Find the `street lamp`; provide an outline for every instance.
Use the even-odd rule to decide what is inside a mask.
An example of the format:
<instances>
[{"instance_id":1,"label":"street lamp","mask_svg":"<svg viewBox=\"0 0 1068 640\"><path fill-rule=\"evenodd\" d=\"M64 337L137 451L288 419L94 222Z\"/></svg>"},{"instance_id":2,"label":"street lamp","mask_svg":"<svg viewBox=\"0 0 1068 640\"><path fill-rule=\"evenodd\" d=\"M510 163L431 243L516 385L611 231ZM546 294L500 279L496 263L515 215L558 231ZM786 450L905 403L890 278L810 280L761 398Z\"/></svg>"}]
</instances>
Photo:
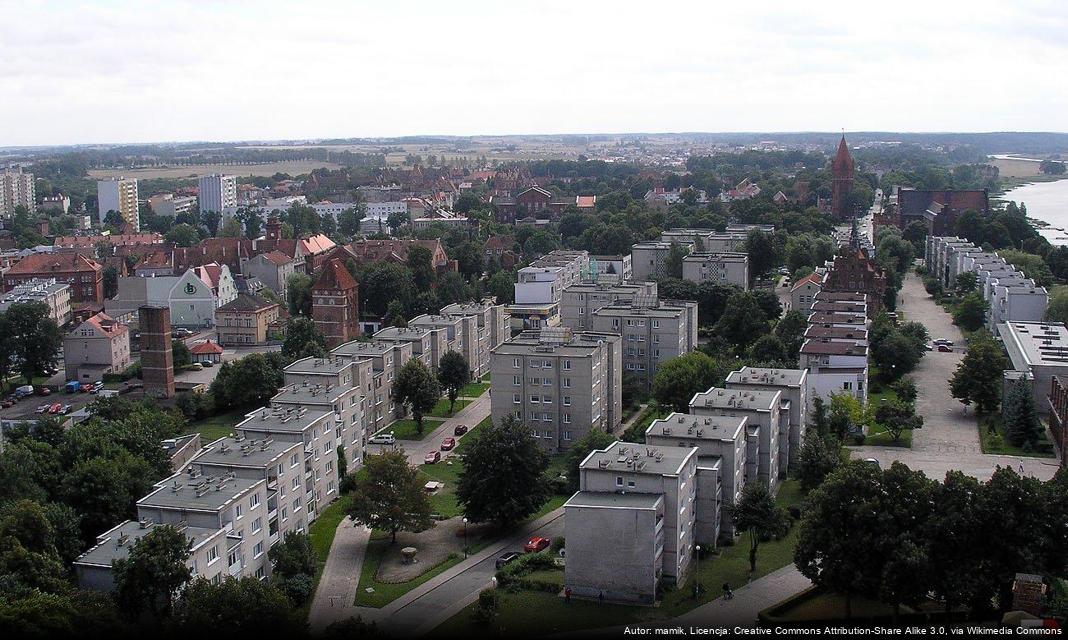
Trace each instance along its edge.
<instances>
[{"instance_id":1,"label":"street lamp","mask_svg":"<svg viewBox=\"0 0 1068 640\"><path fill-rule=\"evenodd\" d=\"M464 556L466 560L468 556L467 530L468 518L463 516L462 521L464 525Z\"/></svg>"},{"instance_id":2,"label":"street lamp","mask_svg":"<svg viewBox=\"0 0 1068 640\"><path fill-rule=\"evenodd\" d=\"M699 599L700 585L700 579L699 566L701 546L696 544L695 549L695 562L696 560L695 578L694 595L695 599Z\"/></svg>"}]
</instances>

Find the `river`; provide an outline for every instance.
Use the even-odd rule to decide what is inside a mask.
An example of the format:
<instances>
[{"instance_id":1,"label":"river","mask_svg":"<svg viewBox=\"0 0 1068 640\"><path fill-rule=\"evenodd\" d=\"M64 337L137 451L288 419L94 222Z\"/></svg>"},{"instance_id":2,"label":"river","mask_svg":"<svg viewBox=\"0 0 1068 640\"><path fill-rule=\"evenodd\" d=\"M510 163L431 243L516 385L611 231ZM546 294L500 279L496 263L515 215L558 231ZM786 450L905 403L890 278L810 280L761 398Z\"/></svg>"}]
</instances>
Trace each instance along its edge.
<instances>
[{"instance_id":1,"label":"river","mask_svg":"<svg viewBox=\"0 0 1068 640\"><path fill-rule=\"evenodd\" d=\"M1068 178L1056 181L1025 184L1011 190L998 197L1004 201L1013 201L1026 205L1028 217L1043 221L1049 224L1050 228L1039 230L1053 245L1068 245Z\"/></svg>"}]
</instances>

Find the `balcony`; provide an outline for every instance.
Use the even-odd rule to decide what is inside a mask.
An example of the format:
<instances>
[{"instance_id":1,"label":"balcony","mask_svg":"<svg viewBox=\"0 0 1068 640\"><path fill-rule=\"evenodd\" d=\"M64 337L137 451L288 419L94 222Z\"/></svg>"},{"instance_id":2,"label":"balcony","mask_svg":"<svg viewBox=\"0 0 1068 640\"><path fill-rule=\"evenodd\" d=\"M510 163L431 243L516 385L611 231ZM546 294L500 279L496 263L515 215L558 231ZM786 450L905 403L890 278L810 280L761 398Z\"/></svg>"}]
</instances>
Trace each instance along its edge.
<instances>
[{"instance_id":1,"label":"balcony","mask_svg":"<svg viewBox=\"0 0 1068 640\"><path fill-rule=\"evenodd\" d=\"M230 576L234 577L238 576L241 572L244 565L242 560L238 558L238 561L228 567L228 572Z\"/></svg>"}]
</instances>

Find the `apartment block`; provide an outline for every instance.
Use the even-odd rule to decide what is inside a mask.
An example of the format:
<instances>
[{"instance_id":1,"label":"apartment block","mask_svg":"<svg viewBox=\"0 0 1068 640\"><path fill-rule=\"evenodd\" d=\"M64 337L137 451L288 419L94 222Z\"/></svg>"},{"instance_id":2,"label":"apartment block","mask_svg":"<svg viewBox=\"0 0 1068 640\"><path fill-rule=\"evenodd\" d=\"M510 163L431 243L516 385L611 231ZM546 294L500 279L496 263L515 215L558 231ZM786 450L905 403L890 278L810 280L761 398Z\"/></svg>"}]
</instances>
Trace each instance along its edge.
<instances>
[{"instance_id":1,"label":"apartment block","mask_svg":"<svg viewBox=\"0 0 1068 640\"><path fill-rule=\"evenodd\" d=\"M808 372L804 369L788 369L753 367L747 366L728 374L725 383L726 389L773 390L780 391L784 400L789 402L789 427L787 431L779 433L779 471L785 473L798 457L804 441L808 412Z\"/></svg>"},{"instance_id":2,"label":"apartment block","mask_svg":"<svg viewBox=\"0 0 1068 640\"><path fill-rule=\"evenodd\" d=\"M154 214L158 216L173 218L179 215L192 213L198 201L196 197L190 196L177 196L174 194L166 193L153 196L148 199L149 204Z\"/></svg>"},{"instance_id":3,"label":"apartment block","mask_svg":"<svg viewBox=\"0 0 1068 640\"><path fill-rule=\"evenodd\" d=\"M221 214L237 206L237 177L214 174L200 177L198 183L198 197L199 211L204 212L212 211Z\"/></svg>"},{"instance_id":4,"label":"apartment block","mask_svg":"<svg viewBox=\"0 0 1068 640\"><path fill-rule=\"evenodd\" d=\"M30 173L24 173L20 167L9 167L0 172L0 217L13 217L15 208L20 206L24 207L32 214L36 209L35 188L34 175Z\"/></svg>"},{"instance_id":5,"label":"apartment block","mask_svg":"<svg viewBox=\"0 0 1068 640\"><path fill-rule=\"evenodd\" d=\"M628 254L622 255L595 255L590 257L589 279L596 281L600 278L609 278L619 282L626 282L633 278L632 256Z\"/></svg>"},{"instance_id":6,"label":"apartment block","mask_svg":"<svg viewBox=\"0 0 1068 640\"><path fill-rule=\"evenodd\" d=\"M0 312L7 311L13 304L25 304L34 303L46 305L49 317L61 328L70 322L72 316L71 301L71 286L54 278L28 280L16 285L0 297Z\"/></svg>"},{"instance_id":7,"label":"apartment block","mask_svg":"<svg viewBox=\"0 0 1068 640\"><path fill-rule=\"evenodd\" d=\"M677 585L684 582L695 553L695 543L698 460L696 449L662 448L617 442L603 450L594 450L580 465L580 490L565 503L565 536L568 542L568 561L565 568L565 582L578 597L650 603L655 599L656 587L662 578Z\"/></svg>"},{"instance_id":8,"label":"apartment block","mask_svg":"<svg viewBox=\"0 0 1068 640\"><path fill-rule=\"evenodd\" d=\"M757 429L756 451L747 446L747 454L751 462L755 456L758 478L774 493L777 489L779 480L785 469L779 469L780 449L780 434L789 434L790 403L779 390L726 389L713 387L707 391L695 394L690 403L689 413L699 416L726 416L730 417L747 416L748 427ZM754 481L751 473L746 481Z\"/></svg>"},{"instance_id":9,"label":"apartment block","mask_svg":"<svg viewBox=\"0 0 1068 640\"><path fill-rule=\"evenodd\" d=\"M607 280L600 280L596 282L585 282L574 284L566 288L563 292L560 304L560 324L575 331L593 330L593 313L607 305L629 303L639 297L646 298L657 296L657 285L655 281L635 281L618 283Z\"/></svg>"},{"instance_id":10,"label":"apartment block","mask_svg":"<svg viewBox=\"0 0 1068 640\"><path fill-rule=\"evenodd\" d=\"M574 333L564 327L540 331L527 331L503 343L494 350L491 362L491 379L492 417L495 422L511 416L523 422L546 450L555 453L566 449L592 429L612 432L621 424L621 339L618 335L588 332Z\"/></svg>"},{"instance_id":11,"label":"apartment block","mask_svg":"<svg viewBox=\"0 0 1068 640\"><path fill-rule=\"evenodd\" d=\"M1024 379L1032 389L1036 407L1041 414L1049 414L1051 405L1048 400L1054 376L1064 381L1068 376L1068 330L1063 323L1033 322L1012 322L999 325L998 330L1012 367L1004 372L1006 393L1010 383Z\"/></svg>"},{"instance_id":12,"label":"apartment block","mask_svg":"<svg viewBox=\"0 0 1068 640\"><path fill-rule=\"evenodd\" d=\"M436 371L441 357L448 348L447 332L444 328L424 326L411 326L407 327L387 327L378 331L373 336L374 340L379 341L412 344L412 357L421 360L426 367L432 371Z\"/></svg>"},{"instance_id":13,"label":"apartment block","mask_svg":"<svg viewBox=\"0 0 1068 640\"><path fill-rule=\"evenodd\" d=\"M698 481L696 527L696 540L702 545L715 546L721 535L733 536L735 529L724 507L738 502L745 484L749 425L748 416L700 416L673 412L667 418L656 420L646 429L646 445L662 448L696 449L698 458Z\"/></svg>"},{"instance_id":14,"label":"apartment block","mask_svg":"<svg viewBox=\"0 0 1068 640\"><path fill-rule=\"evenodd\" d=\"M475 352L476 358L470 362L474 376L480 378L489 373L491 351L511 336L510 316L504 305L498 305L490 298L474 303L455 303L442 308L441 315L472 317L476 320Z\"/></svg>"},{"instance_id":15,"label":"apartment block","mask_svg":"<svg viewBox=\"0 0 1068 640\"><path fill-rule=\"evenodd\" d=\"M808 389L809 399L819 397L829 403L832 395L845 393L853 396L862 403L867 403L868 349L866 342L862 344L848 340L843 341L827 338L805 339L800 352L800 365L808 370Z\"/></svg>"},{"instance_id":16,"label":"apartment block","mask_svg":"<svg viewBox=\"0 0 1068 640\"><path fill-rule=\"evenodd\" d=\"M619 334L622 339L622 353L623 375L632 375L648 392L652 387L653 379L660 366L666 361L693 351L697 345L697 303L692 301L661 301L654 297L639 296L626 303L617 303L601 307L593 313L592 328L597 332Z\"/></svg>"},{"instance_id":17,"label":"apartment block","mask_svg":"<svg viewBox=\"0 0 1068 640\"><path fill-rule=\"evenodd\" d=\"M107 213L113 211L119 214L123 221L135 231L140 231L138 200L138 184L136 179L120 177L97 181L97 188L99 223L104 224Z\"/></svg>"},{"instance_id":18,"label":"apartment block","mask_svg":"<svg viewBox=\"0 0 1068 640\"><path fill-rule=\"evenodd\" d=\"M455 316L432 314L425 314L416 317L409 321L409 327L418 327L445 332L445 345L441 355L449 351L453 351L462 354L474 376L474 368L480 355L478 351L479 342L478 335L477 318L473 316Z\"/></svg>"},{"instance_id":19,"label":"apartment block","mask_svg":"<svg viewBox=\"0 0 1068 640\"><path fill-rule=\"evenodd\" d=\"M747 254L738 252L730 253L721 253L700 252L689 254L683 258L683 279L689 281L700 283L709 282L716 284L724 284L737 286L743 289L749 289L749 260Z\"/></svg>"},{"instance_id":20,"label":"apartment block","mask_svg":"<svg viewBox=\"0 0 1068 640\"><path fill-rule=\"evenodd\" d=\"M393 382L406 362L412 357L412 343L408 342L363 341L353 341L337 347L330 352L334 358L348 359L358 366L360 384L363 391L364 403L363 407L365 430L367 437L384 429L395 420L396 408L391 394Z\"/></svg>"},{"instance_id":21,"label":"apartment block","mask_svg":"<svg viewBox=\"0 0 1068 640\"><path fill-rule=\"evenodd\" d=\"M665 241L648 241L634 244L631 251L632 260L633 276L635 280L644 281L663 278L668 276L667 260L673 246L688 254L693 251L695 245Z\"/></svg>"},{"instance_id":22,"label":"apartment block","mask_svg":"<svg viewBox=\"0 0 1068 640\"><path fill-rule=\"evenodd\" d=\"M64 367L67 380L77 380L83 382L93 382L101 380L105 373L119 373L131 365L130 336L127 327L101 312L90 317L65 336L64 341Z\"/></svg>"}]
</instances>

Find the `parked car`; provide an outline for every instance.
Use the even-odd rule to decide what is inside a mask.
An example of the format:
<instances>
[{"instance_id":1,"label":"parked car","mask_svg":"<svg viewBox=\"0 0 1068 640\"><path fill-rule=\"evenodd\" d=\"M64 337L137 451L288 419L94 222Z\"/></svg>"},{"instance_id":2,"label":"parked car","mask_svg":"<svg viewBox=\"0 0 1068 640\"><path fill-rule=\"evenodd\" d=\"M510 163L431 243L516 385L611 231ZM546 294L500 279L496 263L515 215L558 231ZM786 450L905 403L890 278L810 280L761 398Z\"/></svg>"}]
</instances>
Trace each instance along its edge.
<instances>
[{"instance_id":1,"label":"parked car","mask_svg":"<svg viewBox=\"0 0 1068 640\"><path fill-rule=\"evenodd\" d=\"M527 543L524 546L524 552L528 553L539 552L549 548L551 544L551 539L537 536L536 536L529 539Z\"/></svg>"},{"instance_id":2,"label":"parked car","mask_svg":"<svg viewBox=\"0 0 1068 640\"><path fill-rule=\"evenodd\" d=\"M72 405L69 404L65 404L61 409L60 413L63 415L67 415L67 414L71 413L72 409L73 409Z\"/></svg>"},{"instance_id":3,"label":"parked car","mask_svg":"<svg viewBox=\"0 0 1068 640\"><path fill-rule=\"evenodd\" d=\"M65 389L66 393L75 393L81 390L81 382L74 380L72 381L68 381L65 385Z\"/></svg>"},{"instance_id":4,"label":"parked car","mask_svg":"<svg viewBox=\"0 0 1068 640\"><path fill-rule=\"evenodd\" d=\"M49 409L51 405L49 404L42 404L44 405L40 405L36 408L35 413L40 414L46 413Z\"/></svg>"},{"instance_id":5,"label":"parked car","mask_svg":"<svg viewBox=\"0 0 1068 640\"><path fill-rule=\"evenodd\" d=\"M91 385L90 390L90 394L96 394L105 387L103 381L96 381Z\"/></svg>"},{"instance_id":6,"label":"parked car","mask_svg":"<svg viewBox=\"0 0 1068 640\"><path fill-rule=\"evenodd\" d=\"M54 403L49 407L48 412L50 414L58 414L62 408L62 404L58 403Z\"/></svg>"},{"instance_id":7,"label":"parked car","mask_svg":"<svg viewBox=\"0 0 1068 640\"><path fill-rule=\"evenodd\" d=\"M435 464L441 460L441 453L438 451L432 451L427 453L424 459L424 464Z\"/></svg>"},{"instance_id":8,"label":"parked car","mask_svg":"<svg viewBox=\"0 0 1068 640\"><path fill-rule=\"evenodd\" d=\"M387 445L391 445L395 444L396 440L395 436L391 432L386 434L378 434L373 436L369 439L369 443L374 444Z\"/></svg>"},{"instance_id":9,"label":"parked car","mask_svg":"<svg viewBox=\"0 0 1068 640\"><path fill-rule=\"evenodd\" d=\"M469 429L467 425L459 424L454 429L454 436L461 436L467 433Z\"/></svg>"},{"instance_id":10,"label":"parked car","mask_svg":"<svg viewBox=\"0 0 1068 640\"><path fill-rule=\"evenodd\" d=\"M182 338L186 338L191 336L195 334L191 330L184 328L177 328L172 331L172 337L181 339Z\"/></svg>"},{"instance_id":11,"label":"parked car","mask_svg":"<svg viewBox=\"0 0 1068 640\"><path fill-rule=\"evenodd\" d=\"M41 396L47 396L51 394L51 390L47 387L43 386L36 386L36 393Z\"/></svg>"},{"instance_id":12,"label":"parked car","mask_svg":"<svg viewBox=\"0 0 1068 640\"><path fill-rule=\"evenodd\" d=\"M440 447L441 451L449 451L456 447L456 442L455 438L451 437L447 437L443 439Z\"/></svg>"},{"instance_id":13,"label":"parked car","mask_svg":"<svg viewBox=\"0 0 1068 640\"><path fill-rule=\"evenodd\" d=\"M214 362L210 360L205 360L201 362L201 363L203 367L209 368L214 366Z\"/></svg>"},{"instance_id":14,"label":"parked car","mask_svg":"<svg viewBox=\"0 0 1068 640\"><path fill-rule=\"evenodd\" d=\"M867 464L871 465L878 469L882 467L878 459L872 458L866 458L863 462Z\"/></svg>"},{"instance_id":15,"label":"parked car","mask_svg":"<svg viewBox=\"0 0 1068 640\"><path fill-rule=\"evenodd\" d=\"M935 347L933 345L929 344L925 344L924 346L926 351L933 351Z\"/></svg>"},{"instance_id":16,"label":"parked car","mask_svg":"<svg viewBox=\"0 0 1068 640\"><path fill-rule=\"evenodd\" d=\"M950 346L942 344L937 345L937 350L940 352L952 352L953 349Z\"/></svg>"},{"instance_id":17,"label":"parked car","mask_svg":"<svg viewBox=\"0 0 1068 640\"><path fill-rule=\"evenodd\" d=\"M200 363L198 362L194 362L188 366L188 369L194 371L199 371L203 370L204 366Z\"/></svg>"},{"instance_id":18,"label":"parked car","mask_svg":"<svg viewBox=\"0 0 1068 640\"><path fill-rule=\"evenodd\" d=\"M16 388L14 394L16 399L20 399L34 394L34 389L32 385L24 385Z\"/></svg>"},{"instance_id":19,"label":"parked car","mask_svg":"<svg viewBox=\"0 0 1068 640\"><path fill-rule=\"evenodd\" d=\"M952 346L954 345L953 341L944 338L940 338L932 341L934 345L939 345Z\"/></svg>"},{"instance_id":20,"label":"parked car","mask_svg":"<svg viewBox=\"0 0 1068 640\"><path fill-rule=\"evenodd\" d=\"M498 571L508 564L521 557L521 553L514 552L507 552L498 556L495 562L495 567Z\"/></svg>"}]
</instances>

